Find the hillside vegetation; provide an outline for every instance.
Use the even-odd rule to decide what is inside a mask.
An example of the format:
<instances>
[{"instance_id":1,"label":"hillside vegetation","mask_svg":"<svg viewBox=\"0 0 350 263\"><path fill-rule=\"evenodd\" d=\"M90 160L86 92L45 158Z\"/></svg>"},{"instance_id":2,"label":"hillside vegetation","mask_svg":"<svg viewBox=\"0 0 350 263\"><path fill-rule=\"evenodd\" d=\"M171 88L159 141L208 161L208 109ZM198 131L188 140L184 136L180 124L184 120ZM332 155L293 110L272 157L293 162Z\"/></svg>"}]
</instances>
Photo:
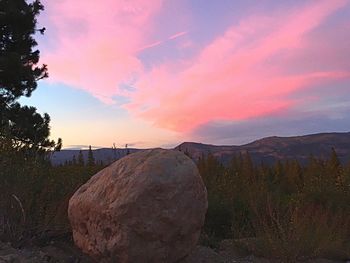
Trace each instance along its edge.
<instances>
[{"instance_id":1,"label":"hillside vegetation","mask_svg":"<svg viewBox=\"0 0 350 263\"><path fill-rule=\"evenodd\" d=\"M267 257L280 259L284 262L293 262L297 260L318 257L343 259L350 258L350 165L343 166L340 162L334 149L327 160L319 160L310 156L307 164L302 167L298 161L278 161L272 165L254 165L249 154L239 155L233 158L228 166L224 166L211 155L199 159L198 166L208 191L209 206L204 231L205 235L204 240L210 245L215 247L221 239L235 239L253 253Z\"/></svg>"},{"instance_id":2,"label":"hillside vegetation","mask_svg":"<svg viewBox=\"0 0 350 263\"><path fill-rule=\"evenodd\" d=\"M202 244L215 248L222 239L234 239L237 244L257 255L293 262L299 259L306 259L320 256L341 259L350 258L350 165L342 166L334 150L329 159L324 161L318 160L310 156L308 164L303 167L296 161L277 162L273 165L254 165L249 154L238 155L231 160L228 166L223 165L211 155L199 159L198 168L208 190L209 206L201 239ZM52 167L47 156L26 156L25 151L13 151L2 143L0 169L0 240L12 242L16 246L23 246L29 243L42 244L56 238L71 239L70 228L67 217L68 200L78 187L85 182L95 173L103 168L103 164L96 164L91 151L89 162L73 161L61 166Z\"/></svg>"}]
</instances>

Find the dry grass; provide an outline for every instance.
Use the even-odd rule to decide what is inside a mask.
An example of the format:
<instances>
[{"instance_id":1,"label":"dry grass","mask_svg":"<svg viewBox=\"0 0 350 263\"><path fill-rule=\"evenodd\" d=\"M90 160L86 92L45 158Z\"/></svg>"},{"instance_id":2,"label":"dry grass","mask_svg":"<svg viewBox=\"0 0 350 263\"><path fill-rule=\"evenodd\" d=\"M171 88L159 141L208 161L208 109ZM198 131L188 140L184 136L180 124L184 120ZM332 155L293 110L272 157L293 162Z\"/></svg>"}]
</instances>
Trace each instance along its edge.
<instances>
[{"instance_id":1,"label":"dry grass","mask_svg":"<svg viewBox=\"0 0 350 263\"><path fill-rule=\"evenodd\" d=\"M255 227L257 231L257 243L255 252L265 257L277 258L284 262L295 262L298 260L303 260L318 257L327 257L336 258L344 260L350 257L349 243L350 225L350 220L349 215L340 211L336 212L322 207L314 205L302 206L296 205L287 209L281 209L280 207L274 206L272 202L268 201L264 210L258 213L255 223Z\"/></svg>"}]
</instances>

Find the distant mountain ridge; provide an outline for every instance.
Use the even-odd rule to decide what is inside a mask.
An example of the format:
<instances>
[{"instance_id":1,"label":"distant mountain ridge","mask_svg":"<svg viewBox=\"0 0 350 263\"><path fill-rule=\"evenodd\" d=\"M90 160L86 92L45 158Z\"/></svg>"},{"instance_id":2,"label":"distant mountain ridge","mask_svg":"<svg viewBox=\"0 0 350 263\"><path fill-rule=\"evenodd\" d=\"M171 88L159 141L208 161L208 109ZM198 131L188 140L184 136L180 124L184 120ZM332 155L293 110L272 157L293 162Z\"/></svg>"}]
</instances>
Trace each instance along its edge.
<instances>
[{"instance_id":1,"label":"distant mountain ridge","mask_svg":"<svg viewBox=\"0 0 350 263\"><path fill-rule=\"evenodd\" d=\"M305 163L311 154L316 157L324 159L329 157L332 148L335 149L341 161L345 163L350 160L350 132L340 133L323 133L300 136L284 137L279 137L275 136L263 138L244 145L221 146L191 142L183 142L174 149L189 153L192 158L197 159L202 156L210 153L222 161L227 163L234 156L241 153L249 152L252 158L256 162L272 163L277 160L296 159ZM138 148L122 149L102 148L93 150L94 157L97 162L101 161L105 164L108 164L127 155L128 150L131 153L143 150ZM53 153L50 161L55 165L59 165L72 160L74 155L77 159L80 150L63 150ZM82 150L85 162L87 159L88 150Z\"/></svg>"},{"instance_id":2,"label":"distant mountain ridge","mask_svg":"<svg viewBox=\"0 0 350 263\"><path fill-rule=\"evenodd\" d=\"M306 162L308 158L312 155L318 158L324 159L329 157L333 147L335 149L341 161L346 162L350 160L350 132L342 133L337 133L323 133L300 136L284 137L279 137L275 136L263 138L244 145L236 146L220 146L191 142L185 142L174 148L184 152L188 152L192 158L197 159L203 155L211 154L224 162L231 160L233 156L242 153L249 152L252 158L256 162L260 162L271 163L277 160L296 159L302 162Z\"/></svg>"}]
</instances>

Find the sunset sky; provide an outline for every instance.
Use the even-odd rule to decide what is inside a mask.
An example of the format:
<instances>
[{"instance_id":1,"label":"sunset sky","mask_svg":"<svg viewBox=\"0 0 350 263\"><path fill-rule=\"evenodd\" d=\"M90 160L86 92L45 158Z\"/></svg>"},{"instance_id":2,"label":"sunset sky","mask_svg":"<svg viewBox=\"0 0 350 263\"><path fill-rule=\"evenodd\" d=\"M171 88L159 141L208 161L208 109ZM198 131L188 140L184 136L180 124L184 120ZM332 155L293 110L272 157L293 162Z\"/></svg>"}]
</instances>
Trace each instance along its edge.
<instances>
[{"instance_id":1,"label":"sunset sky","mask_svg":"<svg viewBox=\"0 0 350 263\"><path fill-rule=\"evenodd\" d=\"M41 63L48 64L50 77L41 83L30 99L21 99L23 103L36 106L40 112L47 112L51 115L52 138L62 137L65 148L78 148L85 145L92 145L96 147L111 147L113 143L120 147L126 144L136 148L159 147L172 147L184 141L193 141L216 144L243 144L262 137L274 135L284 136L333 131L350 131L350 0L182 0L42 0L46 10L40 15L40 25L47 28L45 36L37 36L41 53Z\"/></svg>"}]
</instances>

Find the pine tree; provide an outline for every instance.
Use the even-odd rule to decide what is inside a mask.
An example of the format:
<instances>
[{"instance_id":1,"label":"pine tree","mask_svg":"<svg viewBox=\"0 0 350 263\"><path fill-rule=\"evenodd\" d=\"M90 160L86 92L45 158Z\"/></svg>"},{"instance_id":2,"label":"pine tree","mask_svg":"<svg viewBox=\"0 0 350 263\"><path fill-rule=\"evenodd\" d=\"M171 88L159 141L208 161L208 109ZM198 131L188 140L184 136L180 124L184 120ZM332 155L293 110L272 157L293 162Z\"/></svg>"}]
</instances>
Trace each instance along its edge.
<instances>
[{"instance_id":1,"label":"pine tree","mask_svg":"<svg viewBox=\"0 0 350 263\"><path fill-rule=\"evenodd\" d=\"M85 164L84 157L82 151L83 150L80 150L78 156L78 165L80 166L84 166Z\"/></svg>"},{"instance_id":2,"label":"pine tree","mask_svg":"<svg viewBox=\"0 0 350 263\"><path fill-rule=\"evenodd\" d=\"M347 187L349 195L350 197L350 161L349 159L344 169L345 177L345 184Z\"/></svg>"},{"instance_id":3,"label":"pine tree","mask_svg":"<svg viewBox=\"0 0 350 263\"><path fill-rule=\"evenodd\" d=\"M95 165L95 161L91 147L91 146L90 144L88 152L88 157L87 164L90 168L91 167Z\"/></svg>"},{"instance_id":4,"label":"pine tree","mask_svg":"<svg viewBox=\"0 0 350 263\"><path fill-rule=\"evenodd\" d=\"M345 183L345 177L343 168L336 152L334 148L332 148L331 155L326 167L331 178L334 178L335 182L335 184L339 187L343 187Z\"/></svg>"},{"instance_id":5,"label":"pine tree","mask_svg":"<svg viewBox=\"0 0 350 263\"><path fill-rule=\"evenodd\" d=\"M77 165L77 162L76 157L74 154L72 160L72 165L75 165L73 166Z\"/></svg>"},{"instance_id":6,"label":"pine tree","mask_svg":"<svg viewBox=\"0 0 350 263\"><path fill-rule=\"evenodd\" d=\"M296 193L302 189L302 182L301 167L298 161L297 160L293 160L291 161L287 161L285 164L285 174L282 179L283 188L284 192L289 193L287 194Z\"/></svg>"},{"instance_id":7,"label":"pine tree","mask_svg":"<svg viewBox=\"0 0 350 263\"><path fill-rule=\"evenodd\" d=\"M245 178L247 179L249 183L251 183L255 181L255 175L254 166L250 155L249 152L247 152L243 155L242 156L242 173L243 173Z\"/></svg>"},{"instance_id":8,"label":"pine tree","mask_svg":"<svg viewBox=\"0 0 350 263\"><path fill-rule=\"evenodd\" d=\"M321 179L323 171L322 163L318 160L312 155L310 155L308 161L304 174L304 187L303 191L306 192L313 192L320 191L321 187Z\"/></svg>"},{"instance_id":9,"label":"pine tree","mask_svg":"<svg viewBox=\"0 0 350 263\"><path fill-rule=\"evenodd\" d=\"M50 118L48 114L40 115L34 107L22 106L18 103L18 99L22 96L29 97L36 88L39 80L48 77L47 69L46 65L38 66L40 51L33 49L37 44L33 37L37 31L44 34L45 28L37 29L37 17L44 8L39 0L28 3L24 0L0 0L0 113L0 137L7 138L13 142L13 146L17 148L33 148L42 150L56 148L57 150L61 148L62 143L60 139L57 144L53 141L48 139L50 132L49 122Z\"/></svg>"}]
</instances>

